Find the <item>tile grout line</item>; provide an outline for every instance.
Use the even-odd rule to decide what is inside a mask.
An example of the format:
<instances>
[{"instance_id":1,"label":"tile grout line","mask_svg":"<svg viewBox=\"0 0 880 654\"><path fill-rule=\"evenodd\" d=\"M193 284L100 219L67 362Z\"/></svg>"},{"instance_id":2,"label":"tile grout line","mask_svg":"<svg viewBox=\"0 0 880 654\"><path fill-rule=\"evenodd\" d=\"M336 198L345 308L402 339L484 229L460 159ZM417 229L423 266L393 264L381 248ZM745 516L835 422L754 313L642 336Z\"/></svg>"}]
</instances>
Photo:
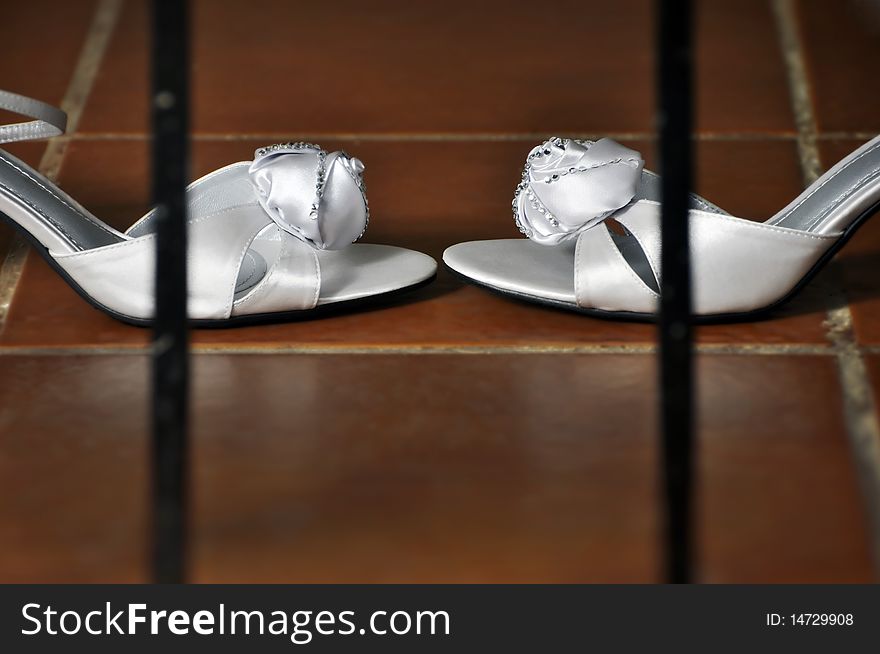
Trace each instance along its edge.
<instances>
[{"instance_id":1,"label":"tile grout line","mask_svg":"<svg viewBox=\"0 0 880 654\"><path fill-rule=\"evenodd\" d=\"M609 345L602 344L584 345L469 346L449 345L378 346L346 346L258 345L230 346L222 344L194 344L191 349L194 354L217 355L309 355L314 354L361 355L474 355L537 354L640 355L655 354L657 350L653 344ZM760 344L699 344L696 349L702 354L725 355L786 356L836 356L835 350L828 345ZM0 346L0 356L76 356L143 355L147 353L141 344L129 346L30 347Z\"/></svg>"},{"instance_id":2,"label":"tile grout line","mask_svg":"<svg viewBox=\"0 0 880 654\"><path fill-rule=\"evenodd\" d=\"M811 95L792 0L773 0L773 7L787 75L793 113L797 130L796 141L805 185L812 184L821 174L821 165L819 157L817 133Z\"/></svg>"},{"instance_id":3,"label":"tile grout line","mask_svg":"<svg viewBox=\"0 0 880 654\"><path fill-rule=\"evenodd\" d=\"M192 141L213 142L234 142L255 140L276 141L305 140L333 140L379 142L420 142L424 143L445 142L530 142L544 140L554 131L543 132L479 133L453 132L308 132L302 133L280 132L249 133L245 132L227 133L211 132L193 133ZM712 142L797 141L799 135L795 132L766 133L760 132L702 132L695 135L697 141ZM86 132L57 138L80 141L147 141L150 137L147 133L131 132ZM560 130L555 133L575 138L594 139L605 137L621 141L652 141L657 136L651 132L608 132L600 134ZM873 138L875 134L858 132L835 132L816 136L821 140L838 140L842 139L867 140Z\"/></svg>"},{"instance_id":4,"label":"tile grout line","mask_svg":"<svg viewBox=\"0 0 880 654\"><path fill-rule=\"evenodd\" d=\"M653 140L657 136L652 132L631 131L627 132L605 132L600 134L588 132L573 132L565 130L549 130L545 132L510 132L506 133L454 132L304 132L300 133L286 132L195 132L192 136L194 141L294 140L313 139L352 140L390 142L508 142L544 140L556 134L574 138L596 139L606 137L620 141ZM704 132L696 136L700 140L795 140L796 133ZM149 134L138 132L89 132L72 136L77 140L124 140L143 141L149 138Z\"/></svg>"},{"instance_id":5,"label":"tile grout line","mask_svg":"<svg viewBox=\"0 0 880 654\"><path fill-rule=\"evenodd\" d=\"M838 279L831 279L832 291L826 316L826 335L836 355L841 386L845 425L870 524L872 552L876 574L880 574L880 432L871 384L864 358L855 338L852 312ZM773 8L788 75L792 104L798 131L797 142L805 184L809 185L820 176L821 170L816 123L812 97L797 20L794 0L774 0Z\"/></svg>"},{"instance_id":6,"label":"tile grout line","mask_svg":"<svg viewBox=\"0 0 880 654\"><path fill-rule=\"evenodd\" d=\"M100 0L95 12L72 76L60 106L68 114L67 130L74 135L98 71L99 66L117 21L124 0ZM4 326L26 259L29 248L22 236L16 234L11 241L8 252L0 268L0 331ZM57 179L70 142L71 137L58 137L50 139L37 169L53 182Z\"/></svg>"}]
</instances>

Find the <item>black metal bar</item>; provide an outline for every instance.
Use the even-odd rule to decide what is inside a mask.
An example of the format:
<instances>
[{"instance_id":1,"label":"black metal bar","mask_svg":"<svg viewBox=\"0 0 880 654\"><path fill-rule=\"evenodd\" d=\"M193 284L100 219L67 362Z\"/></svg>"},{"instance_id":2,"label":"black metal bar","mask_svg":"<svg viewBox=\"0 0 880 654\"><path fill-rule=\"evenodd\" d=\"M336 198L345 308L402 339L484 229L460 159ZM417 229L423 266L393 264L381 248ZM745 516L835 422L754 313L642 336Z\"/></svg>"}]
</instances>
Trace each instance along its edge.
<instances>
[{"instance_id":1,"label":"black metal bar","mask_svg":"<svg viewBox=\"0 0 880 654\"><path fill-rule=\"evenodd\" d=\"M152 370L154 495L152 564L154 581L160 583L181 583L185 580L187 501L188 343L186 303L186 187L188 176L188 8L186 0L152 0L152 193L156 214L157 231L155 288L156 298Z\"/></svg>"},{"instance_id":2,"label":"black metal bar","mask_svg":"<svg viewBox=\"0 0 880 654\"><path fill-rule=\"evenodd\" d=\"M672 583L688 583L693 577L693 467L694 463L693 410L693 372L688 210L692 168L691 158L692 89L691 70L692 13L690 0L660 0L658 8L658 31L660 168L662 175L662 212L661 295L659 324L661 419L663 450L663 475L665 510L665 579Z\"/></svg>"}]
</instances>

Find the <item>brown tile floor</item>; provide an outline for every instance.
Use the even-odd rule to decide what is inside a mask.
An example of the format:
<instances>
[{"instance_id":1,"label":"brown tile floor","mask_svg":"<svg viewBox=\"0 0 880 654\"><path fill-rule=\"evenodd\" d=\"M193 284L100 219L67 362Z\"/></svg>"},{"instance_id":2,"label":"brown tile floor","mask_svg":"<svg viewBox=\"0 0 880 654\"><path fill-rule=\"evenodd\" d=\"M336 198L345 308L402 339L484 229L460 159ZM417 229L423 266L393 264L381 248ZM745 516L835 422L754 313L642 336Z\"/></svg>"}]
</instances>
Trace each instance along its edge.
<instances>
[{"instance_id":1,"label":"brown tile floor","mask_svg":"<svg viewBox=\"0 0 880 654\"><path fill-rule=\"evenodd\" d=\"M641 0L620 0L612 3L560 0L538 13L527 3L494 0L476 3L463 0L444 1L442 12L428 5L390 0L299 4L275 0L250 1L246 12L236 0L204 0L195 2L196 33L193 51L196 131L210 133L288 133L291 129L308 133L511 132L646 132L652 128L653 61L650 48L640 47L652 38L650 4ZM700 4L700 128L710 131L791 131L794 126L789 108L784 67L778 53L771 14L764 0L714 0ZM129 0L82 125L83 132L145 132L146 57L145 1ZM569 38L559 39L560 26L569 26ZM735 117L727 110L732 102L741 110ZM271 89L272 103L262 100Z\"/></svg>"},{"instance_id":2,"label":"brown tile floor","mask_svg":"<svg viewBox=\"0 0 880 654\"><path fill-rule=\"evenodd\" d=\"M655 399L652 327L605 322L510 302L461 285L442 270L435 284L414 297L368 312L268 327L196 332L195 344L220 350L195 355L193 573L198 581L651 581L659 579ZM374 220L367 239L418 248L438 257L448 244L472 238L515 236L508 203L526 151L540 133L616 134L653 159L651 2L557 2L537 15L520 2L447 2L441 14L412 2L285 3L194 2L194 176L245 157L265 141L318 135L326 147L344 147L365 160ZM872 577L869 514L847 433L853 425L838 371L840 342L829 340L826 311L841 301L833 289L842 281L858 345L880 346L880 290L873 281L880 236L870 224L850 244L832 274L823 275L790 307L761 323L700 328L700 576L707 581L862 581ZM39 258L29 256L0 336L0 493L11 500L0 504L0 581L145 580L147 360L139 353L149 333L119 324L86 306ZM738 215L763 220L797 194L803 177L786 67L771 2L706 0L698 4L698 191ZM147 209L146 14L143 0L121 0L121 15L64 158L59 181L79 200L116 227L126 226ZM814 102L822 162L829 165L878 127L880 95L868 81L880 46L868 23L831 0L794 0ZM8 87L56 102L64 95L96 5L84 1L53 15L37 81L0 61ZM27 144L14 151L36 165L43 148ZM23 23L42 3L17 8ZM294 32L295 25L333 26Z\"/></svg>"},{"instance_id":3,"label":"brown tile floor","mask_svg":"<svg viewBox=\"0 0 880 654\"><path fill-rule=\"evenodd\" d=\"M412 355L216 355L197 356L194 374L194 572L197 581L651 581L657 579L653 357L646 355L427 355L414 366ZM708 581L855 581L870 576L865 529L842 426L832 357L707 356L701 361L702 465L702 524L700 532ZM143 556L146 434L144 429L147 362L143 356L71 356L66 358L7 355L0 387L8 407L2 437L1 479L17 493L4 507L0 577L6 580L144 580ZM277 393L296 378L296 392ZM776 382L756 398L754 387Z\"/></svg>"},{"instance_id":4,"label":"brown tile floor","mask_svg":"<svg viewBox=\"0 0 880 654\"><path fill-rule=\"evenodd\" d=\"M876 81L869 64L880 56L880 7L870 2L829 2L825 0L801 0L800 17L814 92L818 128L824 132L865 132L873 135L880 131L880 95L875 91Z\"/></svg>"}]
</instances>

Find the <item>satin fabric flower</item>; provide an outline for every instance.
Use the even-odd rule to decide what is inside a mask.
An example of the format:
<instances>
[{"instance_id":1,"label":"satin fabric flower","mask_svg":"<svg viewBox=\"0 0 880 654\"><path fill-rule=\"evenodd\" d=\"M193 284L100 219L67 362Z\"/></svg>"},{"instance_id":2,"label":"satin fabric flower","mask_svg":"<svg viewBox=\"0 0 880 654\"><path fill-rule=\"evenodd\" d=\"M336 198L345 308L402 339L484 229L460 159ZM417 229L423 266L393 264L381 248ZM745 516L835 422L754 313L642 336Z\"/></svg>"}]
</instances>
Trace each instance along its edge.
<instances>
[{"instance_id":1,"label":"satin fabric flower","mask_svg":"<svg viewBox=\"0 0 880 654\"><path fill-rule=\"evenodd\" d=\"M334 250L344 248L362 235L368 222L368 210L362 176L364 169L363 163L341 152L326 153L318 147L307 144L282 144L257 151L255 158L249 169L250 179L262 207L278 227L320 250Z\"/></svg>"},{"instance_id":2,"label":"satin fabric flower","mask_svg":"<svg viewBox=\"0 0 880 654\"><path fill-rule=\"evenodd\" d=\"M557 245L575 237L603 220L629 203L634 197L639 185L644 162L640 154L608 138L593 142L553 138L530 151L513 204L517 225L530 239L545 245Z\"/></svg>"}]
</instances>

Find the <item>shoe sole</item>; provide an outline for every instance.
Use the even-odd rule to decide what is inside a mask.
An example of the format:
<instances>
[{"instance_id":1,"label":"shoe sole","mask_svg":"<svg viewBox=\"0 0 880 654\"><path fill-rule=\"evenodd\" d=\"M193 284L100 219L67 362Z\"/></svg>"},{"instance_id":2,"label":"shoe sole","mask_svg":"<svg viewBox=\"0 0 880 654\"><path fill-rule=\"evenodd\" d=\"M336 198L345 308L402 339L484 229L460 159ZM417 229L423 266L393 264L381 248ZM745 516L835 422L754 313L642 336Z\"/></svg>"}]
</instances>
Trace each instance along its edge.
<instances>
[{"instance_id":1,"label":"shoe sole","mask_svg":"<svg viewBox=\"0 0 880 654\"><path fill-rule=\"evenodd\" d=\"M361 298L319 305L311 309L244 315L221 319L191 319L187 321L191 327L214 329L237 327L315 319L333 316L382 304L389 299L415 291L430 284L436 277L436 273L420 282L389 291ZM0 217L12 226L23 237L78 295L94 308L125 324L140 327L152 327L155 322L151 319L141 319L119 313L95 300L56 262L45 247L28 231L4 213L0 211Z\"/></svg>"}]
</instances>

